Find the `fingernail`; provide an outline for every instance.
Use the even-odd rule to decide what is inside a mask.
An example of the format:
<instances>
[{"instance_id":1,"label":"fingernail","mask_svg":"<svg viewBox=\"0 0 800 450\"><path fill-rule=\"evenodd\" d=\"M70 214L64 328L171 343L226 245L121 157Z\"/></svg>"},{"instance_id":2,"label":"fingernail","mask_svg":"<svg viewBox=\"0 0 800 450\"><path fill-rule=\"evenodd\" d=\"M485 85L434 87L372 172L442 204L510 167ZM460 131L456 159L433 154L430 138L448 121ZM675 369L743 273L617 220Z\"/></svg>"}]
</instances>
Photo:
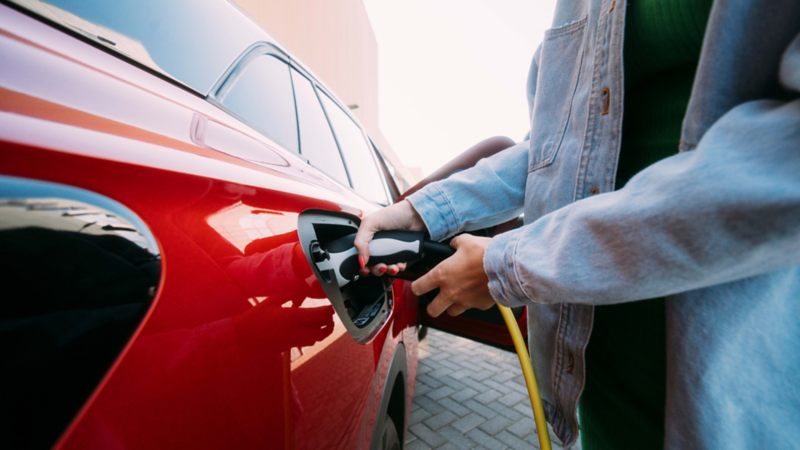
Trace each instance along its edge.
<instances>
[{"instance_id":1,"label":"fingernail","mask_svg":"<svg viewBox=\"0 0 800 450\"><path fill-rule=\"evenodd\" d=\"M363 256L359 254L358 257L359 263L361 267L361 269L365 269L366 268L365 261Z\"/></svg>"},{"instance_id":2,"label":"fingernail","mask_svg":"<svg viewBox=\"0 0 800 450\"><path fill-rule=\"evenodd\" d=\"M360 275L365 276L369 274L369 270L365 268L363 268L359 270Z\"/></svg>"},{"instance_id":3,"label":"fingernail","mask_svg":"<svg viewBox=\"0 0 800 450\"><path fill-rule=\"evenodd\" d=\"M392 275L396 275L399 271L397 268L393 268L390 270L390 274Z\"/></svg>"},{"instance_id":4,"label":"fingernail","mask_svg":"<svg viewBox=\"0 0 800 450\"><path fill-rule=\"evenodd\" d=\"M379 272L381 275L384 274L387 270L387 268L385 267L381 267L379 270Z\"/></svg>"}]
</instances>

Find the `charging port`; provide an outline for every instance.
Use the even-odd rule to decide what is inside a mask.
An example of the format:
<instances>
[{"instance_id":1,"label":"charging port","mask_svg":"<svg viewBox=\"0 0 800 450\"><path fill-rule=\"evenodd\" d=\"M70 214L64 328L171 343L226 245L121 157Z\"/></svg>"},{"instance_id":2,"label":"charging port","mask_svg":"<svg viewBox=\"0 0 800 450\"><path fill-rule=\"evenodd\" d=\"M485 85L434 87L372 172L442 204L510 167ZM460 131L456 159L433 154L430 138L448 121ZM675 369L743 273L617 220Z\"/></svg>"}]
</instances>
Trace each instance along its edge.
<instances>
[{"instance_id":1,"label":"charging port","mask_svg":"<svg viewBox=\"0 0 800 450\"><path fill-rule=\"evenodd\" d=\"M330 301L345 327L358 343L367 343L390 315L392 306L392 296L388 281L384 278L370 276L357 278L343 286L340 286L332 270L320 270L320 266L325 267L324 263L330 259L327 244L357 232L360 222L357 217L335 212L316 210L310 210L300 214L298 218L298 234L309 263Z\"/></svg>"}]
</instances>

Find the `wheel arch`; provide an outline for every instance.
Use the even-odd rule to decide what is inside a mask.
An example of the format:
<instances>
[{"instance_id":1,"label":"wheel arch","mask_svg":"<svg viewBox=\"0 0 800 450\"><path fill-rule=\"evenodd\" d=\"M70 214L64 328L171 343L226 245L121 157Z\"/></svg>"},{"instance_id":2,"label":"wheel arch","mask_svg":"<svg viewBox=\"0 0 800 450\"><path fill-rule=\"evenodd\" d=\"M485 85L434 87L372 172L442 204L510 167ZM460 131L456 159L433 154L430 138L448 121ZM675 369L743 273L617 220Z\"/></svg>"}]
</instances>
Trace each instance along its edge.
<instances>
[{"instance_id":1,"label":"wheel arch","mask_svg":"<svg viewBox=\"0 0 800 450\"><path fill-rule=\"evenodd\" d=\"M381 431L385 423L385 416L390 416L397 427L398 434L401 439L401 446L404 446L405 425L406 413L406 401L407 361L404 343L398 343L387 373L386 382L384 385L377 417L371 440L370 447L371 450L378 450L380 446Z\"/></svg>"}]
</instances>

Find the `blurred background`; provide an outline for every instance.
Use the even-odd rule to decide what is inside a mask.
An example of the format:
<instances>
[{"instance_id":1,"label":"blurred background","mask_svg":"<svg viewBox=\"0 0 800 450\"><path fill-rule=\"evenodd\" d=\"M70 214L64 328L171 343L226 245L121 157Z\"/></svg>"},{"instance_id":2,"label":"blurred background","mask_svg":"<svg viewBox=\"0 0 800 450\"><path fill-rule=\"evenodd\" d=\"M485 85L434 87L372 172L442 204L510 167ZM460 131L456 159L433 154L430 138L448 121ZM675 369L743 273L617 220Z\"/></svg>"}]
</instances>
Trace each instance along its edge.
<instances>
[{"instance_id":1,"label":"blurred background","mask_svg":"<svg viewBox=\"0 0 800 450\"><path fill-rule=\"evenodd\" d=\"M491 136L505 135L519 142L529 129L525 91L527 74L533 54L552 18L556 0L406 0L402 1L370 0L234 0L302 61L349 106L394 165L402 167L401 175L408 187L479 141Z\"/></svg>"}]
</instances>

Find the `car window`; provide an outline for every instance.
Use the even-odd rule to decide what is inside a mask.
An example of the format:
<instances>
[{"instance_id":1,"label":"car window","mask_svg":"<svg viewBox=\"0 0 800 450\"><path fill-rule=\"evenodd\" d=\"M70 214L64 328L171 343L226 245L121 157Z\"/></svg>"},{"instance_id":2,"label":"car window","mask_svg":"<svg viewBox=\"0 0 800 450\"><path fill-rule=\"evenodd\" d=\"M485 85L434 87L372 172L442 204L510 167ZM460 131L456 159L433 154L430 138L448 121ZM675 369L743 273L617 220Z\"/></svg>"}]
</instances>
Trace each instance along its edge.
<instances>
[{"instance_id":1,"label":"car window","mask_svg":"<svg viewBox=\"0 0 800 450\"><path fill-rule=\"evenodd\" d=\"M205 94L233 61L252 43L264 38L264 32L239 10L225 1L211 0L130 0L121 1L89 0L11 0L15 4L40 17L52 22L106 50L133 60L151 70L181 82L199 92Z\"/></svg>"},{"instance_id":2,"label":"car window","mask_svg":"<svg viewBox=\"0 0 800 450\"><path fill-rule=\"evenodd\" d=\"M310 164L345 185L351 186L338 148L327 119L311 82L297 71L291 69L297 107L297 114L299 122L300 144L300 154L308 160Z\"/></svg>"},{"instance_id":3,"label":"car window","mask_svg":"<svg viewBox=\"0 0 800 450\"><path fill-rule=\"evenodd\" d=\"M396 170L384 156L380 153L372 140L370 138L370 143L374 151L377 156L379 168L388 194L393 203L401 193L397 184L398 174Z\"/></svg>"},{"instance_id":4,"label":"car window","mask_svg":"<svg viewBox=\"0 0 800 450\"><path fill-rule=\"evenodd\" d=\"M265 55L251 60L242 71L234 75L233 86L223 88L227 93L220 101L226 107L253 127L285 148L295 152L299 152L297 120L289 68L287 64L273 56Z\"/></svg>"},{"instance_id":5,"label":"car window","mask_svg":"<svg viewBox=\"0 0 800 450\"><path fill-rule=\"evenodd\" d=\"M354 190L366 198L385 205L389 204L386 192L376 164L375 155L368 146L366 139L360 128L336 103L323 93L320 97L325 108L347 168Z\"/></svg>"},{"instance_id":6,"label":"car window","mask_svg":"<svg viewBox=\"0 0 800 450\"><path fill-rule=\"evenodd\" d=\"M161 257L155 238L142 221L123 205L93 192L54 183L0 176L0 281L5 288L0 306L0 351L3 363L0 391L0 448L50 448L94 391L134 333L155 297L161 278Z\"/></svg>"}]
</instances>

